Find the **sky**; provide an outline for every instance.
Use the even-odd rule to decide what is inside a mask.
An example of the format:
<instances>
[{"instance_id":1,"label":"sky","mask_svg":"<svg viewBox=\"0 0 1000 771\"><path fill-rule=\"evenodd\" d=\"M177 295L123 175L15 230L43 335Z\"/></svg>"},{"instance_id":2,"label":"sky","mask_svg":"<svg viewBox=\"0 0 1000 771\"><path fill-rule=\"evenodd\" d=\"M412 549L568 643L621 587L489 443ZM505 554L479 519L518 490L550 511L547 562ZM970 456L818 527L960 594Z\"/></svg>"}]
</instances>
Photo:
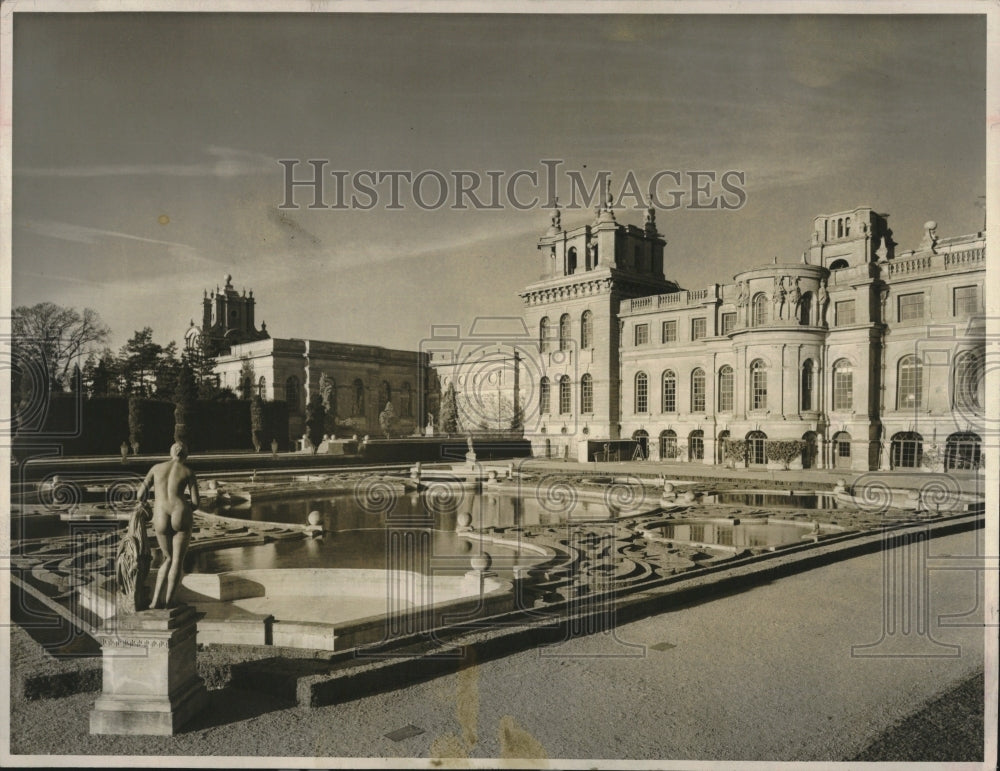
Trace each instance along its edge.
<instances>
[{"instance_id":1,"label":"sky","mask_svg":"<svg viewBox=\"0 0 1000 771\"><path fill-rule=\"evenodd\" d=\"M570 170L590 185L597 171L610 170L613 192L631 172L644 189L658 171L743 172L745 204L737 209L691 209L689 192L678 209L659 211L656 224L666 239L665 274L686 288L700 288L773 258L796 261L806 247L815 216L867 205L887 214L900 250L917 247L925 220L934 219L943 238L984 228L986 107L986 25L984 16L844 16L264 14L17 14L14 21L13 111L12 305L46 302L96 310L111 328L114 349L147 325L158 342L181 341L191 319L200 320L202 296L232 274L234 287L254 291L257 317L274 337L302 337L415 349L442 323L468 328L476 317L519 315L519 292L544 269L535 244L550 222L544 160L557 161L560 202L567 203ZM388 182L377 186L379 201L370 209L313 208L310 190L295 190L296 209L283 209L285 172L280 159L300 159L296 177L310 176L309 159L326 159L326 170L347 171L347 192L355 171L439 172L455 193L454 170L502 173L504 184L520 169L541 175L537 189L523 180L514 192L523 200L539 194L539 205L486 210L419 207L404 184L400 210L388 208ZM562 223L570 228L594 220L591 208L563 209ZM618 209L618 221L642 224L642 210ZM421 200L433 203L438 187L427 174ZM336 203L334 177L326 176L324 203ZM661 176L661 191L677 185Z\"/></svg>"}]
</instances>

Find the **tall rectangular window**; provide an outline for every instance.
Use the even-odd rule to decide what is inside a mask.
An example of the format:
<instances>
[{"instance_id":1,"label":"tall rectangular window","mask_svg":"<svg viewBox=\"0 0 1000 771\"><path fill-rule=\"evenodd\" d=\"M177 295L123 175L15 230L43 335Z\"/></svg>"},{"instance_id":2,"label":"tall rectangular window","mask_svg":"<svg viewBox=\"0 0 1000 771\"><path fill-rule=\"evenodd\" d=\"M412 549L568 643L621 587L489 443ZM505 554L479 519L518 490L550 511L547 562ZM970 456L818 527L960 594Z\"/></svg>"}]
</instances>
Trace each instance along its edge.
<instances>
[{"instance_id":1,"label":"tall rectangular window","mask_svg":"<svg viewBox=\"0 0 1000 771\"><path fill-rule=\"evenodd\" d=\"M674 319L669 321L664 321L662 325L662 342L665 343L676 342L677 338L677 323Z\"/></svg>"},{"instance_id":2,"label":"tall rectangular window","mask_svg":"<svg viewBox=\"0 0 1000 771\"><path fill-rule=\"evenodd\" d=\"M898 299L898 321L916 320L924 318L924 294L920 292L905 295L901 295Z\"/></svg>"},{"instance_id":3,"label":"tall rectangular window","mask_svg":"<svg viewBox=\"0 0 1000 771\"><path fill-rule=\"evenodd\" d=\"M724 312L721 316L721 320L722 334L725 335L730 333L735 328L737 315L736 312Z\"/></svg>"},{"instance_id":4,"label":"tall rectangular window","mask_svg":"<svg viewBox=\"0 0 1000 771\"><path fill-rule=\"evenodd\" d=\"M691 340L697 340L702 339L706 337L706 317L692 318L691 325Z\"/></svg>"},{"instance_id":5,"label":"tall rectangular window","mask_svg":"<svg viewBox=\"0 0 1000 771\"><path fill-rule=\"evenodd\" d=\"M734 374L733 369L727 365L720 369L719 376L718 394L719 412L732 412L734 403Z\"/></svg>"},{"instance_id":6,"label":"tall rectangular window","mask_svg":"<svg viewBox=\"0 0 1000 771\"><path fill-rule=\"evenodd\" d=\"M637 346L646 345L649 341L648 331L649 332L648 324L636 324L635 329L635 345Z\"/></svg>"},{"instance_id":7,"label":"tall rectangular window","mask_svg":"<svg viewBox=\"0 0 1000 771\"><path fill-rule=\"evenodd\" d=\"M978 286L965 286L953 288L953 315L958 316L979 314L979 297Z\"/></svg>"},{"instance_id":8,"label":"tall rectangular window","mask_svg":"<svg viewBox=\"0 0 1000 771\"><path fill-rule=\"evenodd\" d=\"M841 326L851 325L855 323L855 301L853 300L836 301L835 306L835 326Z\"/></svg>"}]
</instances>

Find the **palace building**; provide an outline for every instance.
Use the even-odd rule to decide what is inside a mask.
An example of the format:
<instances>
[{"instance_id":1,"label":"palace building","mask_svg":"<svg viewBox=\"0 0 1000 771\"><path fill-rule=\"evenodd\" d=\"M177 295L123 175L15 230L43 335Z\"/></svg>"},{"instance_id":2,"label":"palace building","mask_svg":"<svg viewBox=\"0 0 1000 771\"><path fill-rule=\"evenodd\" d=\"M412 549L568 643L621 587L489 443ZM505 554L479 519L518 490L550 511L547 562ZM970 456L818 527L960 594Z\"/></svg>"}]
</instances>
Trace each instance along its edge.
<instances>
[{"instance_id":1,"label":"palace building","mask_svg":"<svg viewBox=\"0 0 1000 771\"><path fill-rule=\"evenodd\" d=\"M514 373L495 372L496 388L516 407L536 454L594 460L594 447L630 438L634 457L664 461L782 467L767 448L780 442L797 453L790 467L868 469L912 468L935 461L945 469L980 467L984 405L985 330L984 325L985 233L941 239L932 221L915 250L898 251L885 215L865 206L813 219L810 247L799 258L746 268L728 281L689 291L664 276L664 241L649 208L643 228L617 222L610 205L604 205L593 223L564 231L558 209L539 243L545 276L521 291L527 336L515 345L521 356L496 356L520 364ZM444 386L455 382L467 404L480 400L478 381L463 380L463 362L448 356L431 359Z\"/></svg>"},{"instance_id":2,"label":"palace building","mask_svg":"<svg viewBox=\"0 0 1000 771\"><path fill-rule=\"evenodd\" d=\"M327 389L326 399L336 416L336 433L343 436L381 435L378 417L388 403L392 403L395 416L394 433L404 435L414 433L419 426L428 376L427 356L414 351L388 349L380 347L306 339L283 339L270 337L263 323L259 332L254 328L254 292L239 294L231 285L231 276L226 275L224 288L211 293L205 292L203 325L197 328L193 321L185 336L186 347L196 347L204 336L215 359L214 371L220 386L238 391L244 367L252 366L256 393L265 399L286 401L288 405L290 440L300 436L305 432L305 408L311 395Z\"/></svg>"}]
</instances>

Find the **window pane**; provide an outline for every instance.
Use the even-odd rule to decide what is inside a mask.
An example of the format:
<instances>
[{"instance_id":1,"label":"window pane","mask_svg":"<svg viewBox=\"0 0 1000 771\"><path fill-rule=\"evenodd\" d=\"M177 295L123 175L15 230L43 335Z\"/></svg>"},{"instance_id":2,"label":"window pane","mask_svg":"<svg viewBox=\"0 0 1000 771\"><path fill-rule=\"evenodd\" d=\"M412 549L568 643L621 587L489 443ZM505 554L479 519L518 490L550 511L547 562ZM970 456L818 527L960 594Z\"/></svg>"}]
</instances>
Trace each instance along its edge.
<instances>
[{"instance_id":1,"label":"window pane","mask_svg":"<svg viewBox=\"0 0 1000 771\"><path fill-rule=\"evenodd\" d=\"M852 407L852 371L849 365L839 363L835 366L833 378L833 410L850 410Z\"/></svg>"},{"instance_id":2,"label":"window pane","mask_svg":"<svg viewBox=\"0 0 1000 771\"><path fill-rule=\"evenodd\" d=\"M662 412L676 412L676 378L674 372L669 370L663 374L663 389Z\"/></svg>"},{"instance_id":3,"label":"window pane","mask_svg":"<svg viewBox=\"0 0 1000 771\"><path fill-rule=\"evenodd\" d=\"M703 370L699 368L692 372L691 389L691 412L704 412L706 407L705 400L705 374Z\"/></svg>"},{"instance_id":4,"label":"window pane","mask_svg":"<svg viewBox=\"0 0 1000 771\"><path fill-rule=\"evenodd\" d=\"M734 394L734 379L732 367L725 366L720 370L719 379L719 411L727 412L733 410Z\"/></svg>"},{"instance_id":5,"label":"window pane","mask_svg":"<svg viewBox=\"0 0 1000 771\"><path fill-rule=\"evenodd\" d=\"M675 342L677 338L676 329L676 321L664 321L662 327L662 342L666 343L669 342Z\"/></svg>"},{"instance_id":6,"label":"window pane","mask_svg":"<svg viewBox=\"0 0 1000 771\"><path fill-rule=\"evenodd\" d=\"M721 320L722 322L722 334L728 334L735 328L736 320L736 312L727 312L722 314Z\"/></svg>"},{"instance_id":7,"label":"window pane","mask_svg":"<svg viewBox=\"0 0 1000 771\"><path fill-rule=\"evenodd\" d=\"M581 413L593 413L593 383L592 378L589 374L585 374L581 380Z\"/></svg>"},{"instance_id":8,"label":"window pane","mask_svg":"<svg viewBox=\"0 0 1000 771\"><path fill-rule=\"evenodd\" d=\"M953 315L973 315L979 313L979 298L977 286L967 286L954 288L954 297L953 304L954 306Z\"/></svg>"},{"instance_id":9,"label":"window pane","mask_svg":"<svg viewBox=\"0 0 1000 771\"><path fill-rule=\"evenodd\" d=\"M635 345L638 346L643 345L648 343L648 324L637 324L635 328Z\"/></svg>"},{"instance_id":10,"label":"window pane","mask_svg":"<svg viewBox=\"0 0 1000 771\"><path fill-rule=\"evenodd\" d=\"M645 373L638 373L635 380L635 412L640 413L644 413L648 411L648 381Z\"/></svg>"},{"instance_id":11,"label":"window pane","mask_svg":"<svg viewBox=\"0 0 1000 771\"><path fill-rule=\"evenodd\" d=\"M841 326L849 325L855 323L855 300L837 301L835 307L835 326Z\"/></svg>"},{"instance_id":12,"label":"window pane","mask_svg":"<svg viewBox=\"0 0 1000 771\"><path fill-rule=\"evenodd\" d=\"M923 302L923 293L914 293L900 296L898 300L898 317L899 321L903 321L915 319L922 319L924 315Z\"/></svg>"},{"instance_id":13,"label":"window pane","mask_svg":"<svg viewBox=\"0 0 1000 771\"><path fill-rule=\"evenodd\" d=\"M697 340L706 337L706 319L702 317L698 318L692 319L691 336L691 340Z\"/></svg>"}]
</instances>

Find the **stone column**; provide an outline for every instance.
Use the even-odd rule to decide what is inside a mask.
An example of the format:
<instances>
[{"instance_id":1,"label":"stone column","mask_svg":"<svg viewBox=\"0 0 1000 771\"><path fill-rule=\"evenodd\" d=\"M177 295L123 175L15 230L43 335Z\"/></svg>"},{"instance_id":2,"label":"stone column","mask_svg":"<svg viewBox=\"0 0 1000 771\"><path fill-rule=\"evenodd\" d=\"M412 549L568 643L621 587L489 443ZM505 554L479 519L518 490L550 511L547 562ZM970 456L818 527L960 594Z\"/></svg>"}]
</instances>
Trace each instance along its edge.
<instances>
[{"instance_id":1,"label":"stone column","mask_svg":"<svg viewBox=\"0 0 1000 771\"><path fill-rule=\"evenodd\" d=\"M200 711L207 703L207 691L196 670L196 612L191 606L183 605L169 609L149 610L112 618L98 635L103 655L103 689L90 715L90 734L145 735L172 735Z\"/></svg>"}]
</instances>

